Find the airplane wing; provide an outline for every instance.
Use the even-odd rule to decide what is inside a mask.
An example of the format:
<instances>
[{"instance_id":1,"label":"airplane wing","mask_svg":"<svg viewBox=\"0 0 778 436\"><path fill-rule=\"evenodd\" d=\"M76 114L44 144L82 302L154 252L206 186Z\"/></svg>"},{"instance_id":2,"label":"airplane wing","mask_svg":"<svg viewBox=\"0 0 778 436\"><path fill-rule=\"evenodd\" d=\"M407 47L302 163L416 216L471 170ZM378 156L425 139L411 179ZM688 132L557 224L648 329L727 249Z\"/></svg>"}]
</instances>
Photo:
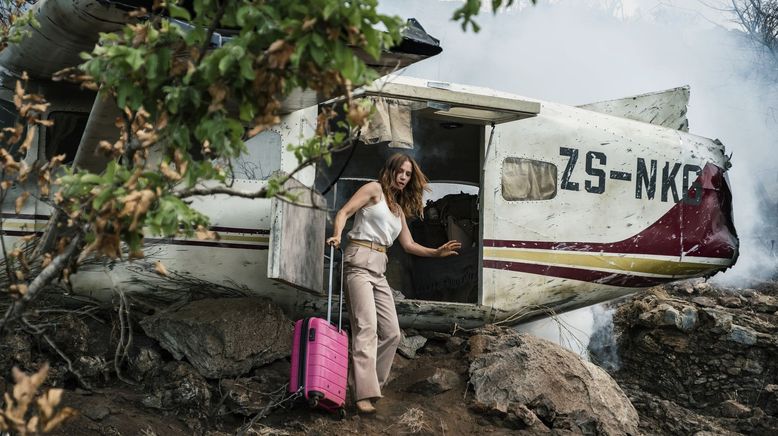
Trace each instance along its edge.
<instances>
[{"instance_id":1,"label":"airplane wing","mask_svg":"<svg viewBox=\"0 0 778 436\"><path fill-rule=\"evenodd\" d=\"M0 67L18 77L25 70L33 78L48 80L54 72L81 63L79 53L91 50L98 40L100 32L115 32L132 19L127 13L149 2L142 0L87 0L83 1L63 0L42 0L34 6L34 14L40 24L39 28L31 29L31 35L18 44L12 44L0 53ZM370 66L385 74L438 54L442 51L438 40L428 35L415 19L409 19L402 33L402 40L397 46L384 50L378 61L358 50L357 55ZM229 41L231 29L224 29L224 35L215 35L211 45L219 45ZM290 105L302 99L298 96L291 96ZM182 27L187 27L188 23L178 22ZM311 105L309 101L304 101L306 107Z\"/></svg>"},{"instance_id":2,"label":"airplane wing","mask_svg":"<svg viewBox=\"0 0 778 436\"><path fill-rule=\"evenodd\" d=\"M648 123L686 132L689 132L688 121L686 116L690 90L689 85L666 90L626 97L619 99L605 101L586 104L577 107L596 112Z\"/></svg>"}]
</instances>

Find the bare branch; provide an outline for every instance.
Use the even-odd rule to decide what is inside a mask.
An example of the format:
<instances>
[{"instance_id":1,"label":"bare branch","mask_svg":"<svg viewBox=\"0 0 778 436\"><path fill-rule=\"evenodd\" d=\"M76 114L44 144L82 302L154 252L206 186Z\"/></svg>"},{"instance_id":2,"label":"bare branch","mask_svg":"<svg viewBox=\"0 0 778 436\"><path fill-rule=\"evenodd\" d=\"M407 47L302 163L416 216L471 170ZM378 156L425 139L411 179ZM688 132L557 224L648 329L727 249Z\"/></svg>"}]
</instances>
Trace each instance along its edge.
<instances>
[{"instance_id":1,"label":"bare branch","mask_svg":"<svg viewBox=\"0 0 778 436\"><path fill-rule=\"evenodd\" d=\"M0 335L2 333L7 324L20 316L28 304L35 300L50 282L60 275L66 266L70 263L77 253L83 239L83 232L77 232L73 237L65 250L54 258L35 278L30 284L25 294L13 302L0 322Z\"/></svg>"},{"instance_id":2,"label":"bare branch","mask_svg":"<svg viewBox=\"0 0 778 436\"><path fill-rule=\"evenodd\" d=\"M24 324L31 330L33 334L37 335L43 338L50 347L67 363L68 371L75 375L80 385L85 389L89 391L93 391L93 388L73 366L71 359L59 348L49 336L45 334L44 330L34 325L27 320L26 317L22 317L21 319Z\"/></svg>"}]
</instances>

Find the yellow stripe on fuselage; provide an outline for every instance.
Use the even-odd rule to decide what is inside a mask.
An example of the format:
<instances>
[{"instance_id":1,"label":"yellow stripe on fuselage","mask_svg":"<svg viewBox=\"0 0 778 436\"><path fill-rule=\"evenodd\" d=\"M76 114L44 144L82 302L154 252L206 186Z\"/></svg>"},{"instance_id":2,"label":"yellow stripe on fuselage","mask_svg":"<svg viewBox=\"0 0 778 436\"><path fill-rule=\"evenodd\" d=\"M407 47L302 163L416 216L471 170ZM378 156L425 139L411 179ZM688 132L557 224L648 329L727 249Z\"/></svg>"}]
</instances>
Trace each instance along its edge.
<instances>
[{"instance_id":1,"label":"yellow stripe on fuselage","mask_svg":"<svg viewBox=\"0 0 778 436\"><path fill-rule=\"evenodd\" d=\"M45 221L37 223L31 220L13 221L6 219L2 224L2 228L6 230L29 231L29 232L38 231L43 231L47 224Z\"/></svg>"},{"instance_id":2,"label":"yellow stripe on fuselage","mask_svg":"<svg viewBox=\"0 0 778 436\"><path fill-rule=\"evenodd\" d=\"M677 276L685 276L694 275L722 266L718 263L688 262L670 258L666 259L649 258L623 254L563 251L559 250L533 250L509 248L484 248L484 257L492 260L521 261L531 263L558 266L612 271Z\"/></svg>"},{"instance_id":3,"label":"yellow stripe on fuselage","mask_svg":"<svg viewBox=\"0 0 778 436\"><path fill-rule=\"evenodd\" d=\"M242 236L226 235L223 233L219 232L219 237L217 241L226 241L249 242L253 242L262 243L266 244L269 243L269 236Z\"/></svg>"}]
</instances>

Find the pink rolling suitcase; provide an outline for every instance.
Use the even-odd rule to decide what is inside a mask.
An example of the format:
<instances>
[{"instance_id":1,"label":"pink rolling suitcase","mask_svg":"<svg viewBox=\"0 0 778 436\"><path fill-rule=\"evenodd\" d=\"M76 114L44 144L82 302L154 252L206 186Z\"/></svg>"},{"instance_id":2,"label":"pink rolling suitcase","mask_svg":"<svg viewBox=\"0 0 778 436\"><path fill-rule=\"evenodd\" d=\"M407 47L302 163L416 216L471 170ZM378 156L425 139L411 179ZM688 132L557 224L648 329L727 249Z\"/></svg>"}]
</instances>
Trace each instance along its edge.
<instances>
[{"instance_id":1,"label":"pink rolling suitcase","mask_svg":"<svg viewBox=\"0 0 778 436\"><path fill-rule=\"evenodd\" d=\"M330 265L327 319L311 317L298 320L295 324L291 362L289 392L294 393L299 391L312 407L319 407L330 412L337 412L341 418L345 417L345 404L348 368L348 337L341 327L343 292L343 266L341 261L340 305L338 327L331 323L331 314L333 279L334 247L330 248Z\"/></svg>"}]
</instances>

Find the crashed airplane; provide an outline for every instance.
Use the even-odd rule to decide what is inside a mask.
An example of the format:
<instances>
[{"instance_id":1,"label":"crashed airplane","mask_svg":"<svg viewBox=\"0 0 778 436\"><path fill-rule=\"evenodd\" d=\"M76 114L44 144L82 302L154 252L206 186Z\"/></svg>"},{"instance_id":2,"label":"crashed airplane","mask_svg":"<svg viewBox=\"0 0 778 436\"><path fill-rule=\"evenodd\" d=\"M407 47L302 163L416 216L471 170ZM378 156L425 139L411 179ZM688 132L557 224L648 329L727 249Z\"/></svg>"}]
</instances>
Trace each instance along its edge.
<instances>
[{"instance_id":1,"label":"crashed airplane","mask_svg":"<svg viewBox=\"0 0 778 436\"><path fill-rule=\"evenodd\" d=\"M363 182L374 179L384 159L399 149L414 156L431 179L433 191L425 209L425 219L408 223L414 239L429 246L454 238L464 243L459 256L439 259L416 258L393 246L386 275L397 292L397 309L402 327L445 329L499 322L512 323L605 301L657 284L693 277L708 277L735 264L739 245L732 218L731 195L726 174L730 164L722 143L690 134L685 114L690 90L683 88L575 107L531 99L503 92L389 74L356 92L376 102L377 112L359 145L335 155L332 165L302 170L288 188L311 194L298 196L303 205L277 199L250 200L219 195L198 198L192 205L209 216L219 240L147 239L146 258L163 261L168 270L270 297L292 316L323 312L327 303L324 288L325 241L331 217ZM3 127L15 119L12 90L19 73L27 71L52 103L47 115L55 127L41 132L25 158L28 164L62 153L82 167L98 171L106 163L94 151L99 141L115 135L113 121L118 110L88 91L48 80L53 72L79 63L78 52L92 49L98 33L115 31L127 18L125 6L133 2L45 0L35 6L41 26L30 38L1 52L0 123ZM291 171L298 163L287 145L313 136L320 100L300 90L285 100L281 124L246 141L248 152L235 166L234 189L258 189L277 171ZM75 291L96 297L119 287L127 292L154 289L153 281L137 281L138 263L114 262L83 266L71 279ZM52 210L43 202L29 202L19 214L12 209L21 186L10 192L3 207L3 235L7 243L42 230ZM385 52L377 68L409 65L441 51L437 41L412 22L400 46Z\"/></svg>"}]
</instances>

